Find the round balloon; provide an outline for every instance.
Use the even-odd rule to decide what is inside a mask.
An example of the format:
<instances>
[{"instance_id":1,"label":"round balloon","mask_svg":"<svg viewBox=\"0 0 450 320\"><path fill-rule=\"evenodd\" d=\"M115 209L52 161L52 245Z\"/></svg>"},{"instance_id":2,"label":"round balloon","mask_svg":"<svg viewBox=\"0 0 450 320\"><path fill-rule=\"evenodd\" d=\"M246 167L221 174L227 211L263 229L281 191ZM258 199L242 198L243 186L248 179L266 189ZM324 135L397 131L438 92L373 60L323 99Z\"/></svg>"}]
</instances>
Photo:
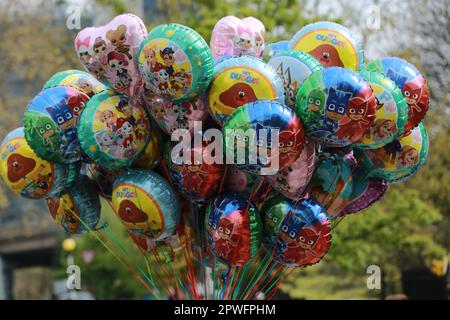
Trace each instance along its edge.
<instances>
[{"instance_id":1,"label":"round balloon","mask_svg":"<svg viewBox=\"0 0 450 320\"><path fill-rule=\"evenodd\" d=\"M50 197L46 199L46 202L50 212L56 224L61 225L67 233L74 234L83 234L94 230L95 231L100 218L101 206L99 198L93 185L87 176L82 175L77 178L74 183L73 188L67 189L58 197Z\"/></svg>"},{"instance_id":2,"label":"round balloon","mask_svg":"<svg viewBox=\"0 0 450 320\"><path fill-rule=\"evenodd\" d=\"M408 105L400 90L392 80L378 72L368 72L364 70L359 73L369 84L373 90L377 101L377 109L375 119L366 134L358 141L353 146L365 149L372 149L379 148L393 141L402 133L408 117Z\"/></svg>"},{"instance_id":3,"label":"round balloon","mask_svg":"<svg viewBox=\"0 0 450 320\"><path fill-rule=\"evenodd\" d=\"M284 83L285 102L290 108L294 109L297 90L302 84L306 77L307 77L312 73L323 69L322 65L314 58L310 55L301 51L291 50L287 50L278 53L269 60L268 64L274 68L282 79Z\"/></svg>"},{"instance_id":4,"label":"round balloon","mask_svg":"<svg viewBox=\"0 0 450 320\"><path fill-rule=\"evenodd\" d=\"M363 64L363 50L360 43L354 34L347 28L336 23L324 21L308 24L296 33L289 43L289 49L300 50L308 53L315 57L325 68L334 66L341 67L356 71L362 68Z\"/></svg>"},{"instance_id":5,"label":"round balloon","mask_svg":"<svg viewBox=\"0 0 450 320\"><path fill-rule=\"evenodd\" d=\"M371 126L374 119L377 105L373 92L368 83L356 73L350 70L337 67L332 67L312 73L303 83L297 93L295 112L301 118L308 136L315 141L333 147L343 147L351 144L361 139Z\"/></svg>"},{"instance_id":6,"label":"round balloon","mask_svg":"<svg viewBox=\"0 0 450 320\"><path fill-rule=\"evenodd\" d=\"M325 157L318 163L317 168L313 175L310 185L311 196L321 204L327 211L330 217L336 217L352 199L353 186L353 182L351 169L343 157L337 155Z\"/></svg>"},{"instance_id":7,"label":"round balloon","mask_svg":"<svg viewBox=\"0 0 450 320\"><path fill-rule=\"evenodd\" d=\"M0 170L1 176L9 188L16 193L28 199L38 199L47 196L57 195L61 193L65 185L64 182L67 177L67 167L63 165L53 164L38 157L35 153L29 146L24 136L23 127L20 127L9 133L4 139L0 147L0 152L1 156L0 163Z\"/></svg>"},{"instance_id":8,"label":"round balloon","mask_svg":"<svg viewBox=\"0 0 450 320\"><path fill-rule=\"evenodd\" d=\"M179 201L175 193L167 181L159 175L151 171L137 170L130 170L118 178L114 184L112 202L113 207L119 218L128 231L139 237L145 237L155 240L161 240L170 236L177 228L180 218L180 214Z\"/></svg>"},{"instance_id":9,"label":"round balloon","mask_svg":"<svg viewBox=\"0 0 450 320\"><path fill-rule=\"evenodd\" d=\"M421 122L428 110L429 100L429 92L425 78L412 64L402 59L394 57L387 57L380 60L375 60L369 63L366 67L367 70L381 72L394 81L401 90L405 98L408 105L408 119L404 128L404 134L406 135Z\"/></svg>"},{"instance_id":10,"label":"round balloon","mask_svg":"<svg viewBox=\"0 0 450 320\"><path fill-rule=\"evenodd\" d=\"M288 167L278 172L274 175L267 178L272 187L287 198L298 201L303 194L313 174L315 166L314 167L316 156L315 145L312 141L305 139L304 147L300 155L294 163Z\"/></svg>"},{"instance_id":11,"label":"round balloon","mask_svg":"<svg viewBox=\"0 0 450 320\"><path fill-rule=\"evenodd\" d=\"M130 167L140 156L144 152L150 137L149 133L150 127L148 117L144 108L138 105L131 105L126 96L115 94L112 92L105 91L94 96L90 99L80 119L79 128L79 138L81 146L88 156L97 163L106 168L113 169L118 169Z\"/></svg>"},{"instance_id":12,"label":"round balloon","mask_svg":"<svg viewBox=\"0 0 450 320\"><path fill-rule=\"evenodd\" d=\"M206 90L211 80L213 71L213 58L207 44L204 40L197 32L190 28L182 25L172 23L159 26L150 31L147 37L142 43L140 48L138 61L139 65L139 70L145 82L145 86L157 95L166 97L175 102L179 102L193 99Z\"/></svg>"},{"instance_id":13,"label":"round balloon","mask_svg":"<svg viewBox=\"0 0 450 320\"><path fill-rule=\"evenodd\" d=\"M232 114L222 128L224 135L225 150L227 151L227 160L230 156L238 168L259 175L270 175L275 174L278 170L290 166L299 156L303 146L304 138L304 134L302 124L292 110L286 106L276 101L265 101L264 100L249 103L238 109Z\"/></svg>"},{"instance_id":14,"label":"round balloon","mask_svg":"<svg viewBox=\"0 0 450 320\"><path fill-rule=\"evenodd\" d=\"M382 198L382 196L386 193L388 188L388 184L386 180L381 179L377 178L368 178L366 173L364 169L359 167L355 169L352 175L353 185L353 189L351 197L351 201L346 206L340 214L341 215L356 213L361 211L369 207Z\"/></svg>"},{"instance_id":15,"label":"round balloon","mask_svg":"<svg viewBox=\"0 0 450 320\"><path fill-rule=\"evenodd\" d=\"M268 253L281 263L290 267L305 267L319 262L326 254L331 244L331 227L325 209L313 199L305 199L294 202L286 199L279 195L268 200L264 205L262 210L264 230L263 235L263 243Z\"/></svg>"},{"instance_id":16,"label":"round balloon","mask_svg":"<svg viewBox=\"0 0 450 320\"><path fill-rule=\"evenodd\" d=\"M147 32L145 25L141 19L134 15L126 13L117 16L106 25L98 27L89 27L80 31L76 37L75 42L75 48L80 60L84 67L100 81L120 93L131 97L139 95L142 85L142 79L139 74L137 66L137 57L140 44L145 39Z\"/></svg>"},{"instance_id":17,"label":"round balloon","mask_svg":"<svg viewBox=\"0 0 450 320\"><path fill-rule=\"evenodd\" d=\"M115 170L104 168L97 164L93 163L91 164L86 164L84 169L85 173L94 183L96 189L99 195L108 200L112 200L112 195L113 185L116 179L127 171L123 170Z\"/></svg>"},{"instance_id":18,"label":"round balloon","mask_svg":"<svg viewBox=\"0 0 450 320\"><path fill-rule=\"evenodd\" d=\"M230 266L243 266L253 259L261 246L262 224L256 207L245 198L235 193L222 195L212 200L207 209L206 222L206 231L208 243L212 252L216 258Z\"/></svg>"},{"instance_id":19,"label":"round balloon","mask_svg":"<svg viewBox=\"0 0 450 320\"><path fill-rule=\"evenodd\" d=\"M71 163L83 160L84 158L77 136L77 128L80 114L89 98L87 95L73 88L69 87L58 86L42 90L28 105L24 115L24 131L27 142L39 157L54 163Z\"/></svg>"},{"instance_id":20,"label":"round balloon","mask_svg":"<svg viewBox=\"0 0 450 320\"><path fill-rule=\"evenodd\" d=\"M108 88L88 73L82 71L76 70L67 70L55 74L44 84L43 89L45 89L57 86L71 87L76 89L81 92L91 97L96 94L107 89Z\"/></svg>"},{"instance_id":21,"label":"round balloon","mask_svg":"<svg viewBox=\"0 0 450 320\"><path fill-rule=\"evenodd\" d=\"M209 155L206 143L199 147L192 147L184 157L177 160L172 158L172 151L170 142L166 144L164 152L164 160L172 181L183 196L189 201L200 202L208 201L216 192L220 186L224 172L224 165L215 162Z\"/></svg>"},{"instance_id":22,"label":"round balloon","mask_svg":"<svg viewBox=\"0 0 450 320\"><path fill-rule=\"evenodd\" d=\"M384 179L391 183L402 181L414 173L424 165L428 154L429 142L427 131L421 123L419 126L413 129L410 134L397 139L379 149L361 150L355 149L356 157L361 157L362 164L369 173L369 176Z\"/></svg>"},{"instance_id":23,"label":"round balloon","mask_svg":"<svg viewBox=\"0 0 450 320\"><path fill-rule=\"evenodd\" d=\"M175 130L180 129L189 130L192 134L194 130L194 122L198 121L202 122L207 119L209 113L205 103L202 97L197 97L190 101L187 101L174 103L167 99L156 95L151 92L146 92L144 100L149 112L155 121L166 134L172 134Z\"/></svg>"},{"instance_id":24,"label":"round balloon","mask_svg":"<svg viewBox=\"0 0 450 320\"><path fill-rule=\"evenodd\" d=\"M214 69L214 77L208 92L208 98L209 108L211 115L219 125L222 125L228 117L235 109L244 105L244 104L258 100L275 100L284 103L284 91L283 82L277 73L271 66L256 58L247 56L228 59L218 64Z\"/></svg>"},{"instance_id":25,"label":"round balloon","mask_svg":"<svg viewBox=\"0 0 450 320\"><path fill-rule=\"evenodd\" d=\"M222 18L217 22L212 31L210 45L213 57L228 55L261 57L264 51L265 45L265 26L261 21L253 17L247 17L243 19L240 19L234 16L227 16Z\"/></svg>"},{"instance_id":26,"label":"round balloon","mask_svg":"<svg viewBox=\"0 0 450 320\"><path fill-rule=\"evenodd\" d=\"M233 55L221 55L223 56L218 56L213 59L213 64L215 68L219 63L220 63L231 58L235 58L239 56Z\"/></svg>"}]
</instances>

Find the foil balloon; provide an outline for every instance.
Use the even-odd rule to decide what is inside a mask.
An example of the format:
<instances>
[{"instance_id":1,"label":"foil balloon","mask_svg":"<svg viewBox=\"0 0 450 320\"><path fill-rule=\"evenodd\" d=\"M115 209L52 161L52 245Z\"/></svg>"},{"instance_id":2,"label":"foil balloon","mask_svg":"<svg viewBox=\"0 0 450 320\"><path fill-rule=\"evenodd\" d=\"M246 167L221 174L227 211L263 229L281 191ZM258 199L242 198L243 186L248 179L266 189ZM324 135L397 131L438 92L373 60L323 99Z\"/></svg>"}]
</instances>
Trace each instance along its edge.
<instances>
[{"instance_id":1,"label":"foil balloon","mask_svg":"<svg viewBox=\"0 0 450 320\"><path fill-rule=\"evenodd\" d=\"M77 128L80 114L89 98L87 95L73 88L69 87L58 86L42 90L28 105L24 115L24 127L25 137L29 145L36 153L40 157L51 162L68 164L83 160L85 157L80 146L77 135Z\"/></svg>"},{"instance_id":2,"label":"foil balloon","mask_svg":"<svg viewBox=\"0 0 450 320\"><path fill-rule=\"evenodd\" d=\"M268 64L274 68L282 79L284 83L285 101L286 105L293 109L294 109L297 90L301 85L305 79L307 77L312 73L323 69L322 65L314 58L310 55L301 51L291 50L286 50L278 53L269 60Z\"/></svg>"},{"instance_id":3,"label":"foil balloon","mask_svg":"<svg viewBox=\"0 0 450 320\"><path fill-rule=\"evenodd\" d=\"M97 193L104 198L108 200L112 200L112 195L113 185L117 178L126 172L125 170L115 170L104 168L99 165L94 163L90 163L85 165L84 171L87 176L94 182Z\"/></svg>"},{"instance_id":4,"label":"foil balloon","mask_svg":"<svg viewBox=\"0 0 450 320\"><path fill-rule=\"evenodd\" d=\"M351 197L351 201L348 203L340 214L341 216L347 214L356 213L368 208L382 198L387 191L388 187L387 181L382 179L376 178L368 178L366 173L364 169L359 167L355 169L352 175L353 185L353 189Z\"/></svg>"},{"instance_id":5,"label":"foil balloon","mask_svg":"<svg viewBox=\"0 0 450 320\"><path fill-rule=\"evenodd\" d=\"M350 70L337 67L333 67L312 73L303 83L297 93L295 109L296 114L301 118L307 134L315 142L334 147L342 147L347 146L361 139L371 126L374 119L377 105L373 92L368 83L356 73Z\"/></svg>"},{"instance_id":6,"label":"foil balloon","mask_svg":"<svg viewBox=\"0 0 450 320\"><path fill-rule=\"evenodd\" d=\"M288 167L278 172L274 175L267 178L273 188L287 198L298 201L303 194L313 174L315 166L316 152L314 143L308 139L305 139L304 147L300 155L295 162Z\"/></svg>"},{"instance_id":7,"label":"foil balloon","mask_svg":"<svg viewBox=\"0 0 450 320\"><path fill-rule=\"evenodd\" d=\"M246 264L254 258L261 245L262 229L262 225L258 211L253 204L243 197L235 193L231 193L214 198L208 207L205 220L207 225L206 226L207 241L214 256L220 261L230 266L242 266Z\"/></svg>"},{"instance_id":8,"label":"foil balloon","mask_svg":"<svg viewBox=\"0 0 450 320\"><path fill-rule=\"evenodd\" d=\"M292 164L299 156L303 146L304 138L303 128L301 122L290 108L276 101L258 101L249 103L238 109L231 115L223 127L225 149L227 152L227 159L231 158L239 169L258 175L271 175L276 173L280 169L286 168Z\"/></svg>"},{"instance_id":9,"label":"foil balloon","mask_svg":"<svg viewBox=\"0 0 450 320\"><path fill-rule=\"evenodd\" d=\"M359 73L369 84L373 90L377 101L377 108L376 115L371 127L361 139L354 144L355 147L365 149L374 149L379 148L393 141L402 134L408 117L408 107L406 100L403 96L401 91L392 80L380 73L376 72L368 72L364 70Z\"/></svg>"},{"instance_id":10,"label":"foil balloon","mask_svg":"<svg viewBox=\"0 0 450 320\"><path fill-rule=\"evenodd\" d=\"M172 181L183 196L191 202L204 202L209 200L218 190L220 186L224 172L224 165L216 162L210 157L206 143L197 147L192 147L183 158L173 160L170 154L177 151L171 149L171 144L167 142L164 152L164 160Z\"/></svg>"},{"instance_id":11,"label":"foil balloon","mask_svg":"<svg viewBox=\"0 0 450 320\"><path fill-rule=\"evenodd\" d=\"M321 204L327 211L330 217L334 217L338 215L352 199L353 185L352 172L351 168L347 163L344 158L338 155L331 155L320 160L316 167L317 168L313 175L311 182L309 186L311 196Z\"/></svg>"},{"instance_id":12,"label":"foil balloon","mask_svg":"<svg viewBox=\"0 0 450 320\"><path fill-rule=\"evenodd\" d=\"M233 55L221 55L223 56L218 56L213 59L213 61L214 67L215 67L220 63L231 58L235 58L239 56Z\"/></svg>"},{"instance_id":13,"label":"foil balloon","mask_svg":"<svg viewBox=\"0 0 450 320\"><path fill-rule=\"evenodd\" d=\"M233 111L247 103L259 100L275 100L284 103L284 91L283 82L277 73L271 66L256 58L247 56L228 59L218 64L214 69L214 77L208 92L208 100L210 113L214 120L221 126Z\"/></svg>"},{"instance_id":14,"label":"foil balloon","mask_svg":"<svg viewBox=\"0 0 450 320\"><path fill-rule=\"evenodd\" d=\"M203 122L209 115L207 107L202 97L194 98L193 100L174 103L167 99L156 95L151 92L147 91L144 98L145 104L151 116L159 126L166 134L171 135L175 130L180 129L188 130L193 134L195 121Z\"/></svg>"},{"instance_id":15,"label":"foil balloon","mask_svg":"<svg viewBox=\"0 0 450 320\"><path fill-rule=\"evenodd\" d=\"M343 26L332 22L322 21L310 24L304 27L296 33L289 43L289 49L297 50L307 52L313 56L326 68L335 66L357 71L363 67L363 50L360 43L354 34L350 30Z\"/></svg>"},{"instance_id":16,"label":"foil balloon","mask_svg":"<svg viewBox=\"0 0 450 320\"><path fill-rule=\"evenodd\" d=\"M151 171L139 170L130 170L118 178L114 184L112 202L113 207L119 218L122 223L128 231L138 237L145 237L152 240L162 240L168 238L177 228L180 218L180 213L179 202L175 193L167 181L159 175Z\"/></svg>"},{"instance_id":17,"label":"foil balloon","mask_svg":"<svg viewBox=\"0 0 450 320\"><path fill-rule=\"evenodd\" d=\"M94 230L95 231L100 218L101 206L99 198L93 185L87 176L83 175L77 178L72 188L66 190L58 197L50 197L46 199L46 202L50 213L56 224L61 225L67 233L74 234L84 234Z\"/></svg>"},{"instance_id":18,"label":"foil balloon","mask_svg":"<svg viewBox=\"0 0 450 320\"><path fill-rule=\"evenodd\" d=\"M102 91L107 90L107 87L90 74L82 71L76 70L67 70L55 74L44 84L43 89L45 89L57 86L71 87L74 88L90 97Z\"/></svg>"},{"instance_id":19,"label":"foil balloon","mask_svg":"<svg viewBox=\"0 0 450 320\"><path fill-rule=\"evenodd\" d=\"M305 199L295 202L286 199L279 195L268 200L264 205L262 210L263 218L263 243L268 253L277 261L289 267L304 267L312 265L319 262L326 254L331 244L331 227L325 209L313 199Z\"/></svg>"},{"instance_id":20,"label":"foil balloon","mask_svg":"<svg viewBox=\"0 0 450 320\"><path fill-rule=\"evenodd\" d=\"M137 66L137 58L138 52L141 42L145 39L147 32L145 25L139 17L131 14L123 14L115 17L112 21L105 25L100 27L91 27L81 30L75 38L75 48L80 60L84 67L100 81L120 93L130 97L139 96L142 85L142 79L139 74Z\"/></svg>"},{"instance_id":21,"label":"foil balloon","mask_svg":"<svg viewBox=\"0 0 450 320\"><path fill-rule=\"evenodd\" d=\"M211 80L213 72L213 58L207 44L204 40L197 32L190 28L182 25L172 23L159 26L150 31L146 38L142 43L140 48L138 61L139 65L139 70L144 80L146 88L156 94L167 98L174 102L180 102L193 99L206 90Z\"/></svg>"},{"instance_id":22,"label":"foil balloon","mask_svg":"<svg viewBox=\"0 0 450 320\"><path fill-rule=\"evenodd\" d=\"M408 105L408 120L404 129L404 134L406 135L421 122L428 110L429 100L429 92L425 78L423 76L413 65L402 59L394 57L387 57L380 60L376 60L369 63L365 68L370 71L376 71L384 74L396 83L396 84L401 90L405 98Z\"/></svg>"},{"instance_id":23,"label":"foil balloon","mask_svg":"<svg viewBox=\"0 0 450 320\"><path fill-rule=\"evenodd\" d=\"M67 167L63 165L55 164L39 158L33 150L29 146L24 135L23 126L14 130L7 135L0 146L0 175L10 189L14 192L28 199L39 199L45 196L59 195L63 190L68 173Z\"/></svg>"},{"instance_id":24,"label":"foil balloon","mask_svg":"<svg viewBox=\"0 0 450 320\"><path fill-rule=\"evenodd\" d=\"M144 108L138 105L131 104L126 96L121 95L106 91L98 94L91 98L82 114L79 124L79 132L78 136L82 148L91 159L105 168L114 169L120 169L130 167L140 156L144 152L150 137L150 126L147 114Z\"/></svg>"},{"instance_id":25,"label":"foil balloon","mask_svg":"<svg viewBox=\"0 0 450 320\"><path fill-rule=\"evenodd\" d=\"M261 180L261 176L256 176L244 171L239 169L235 166L229 166L228 173L225 181L226 189L230 192L234 192L249 197L252 193L253 188L254 190L255 185L259 184Z\"/></svg>"},{"instance_id":26,"label":"foil balloon","mask_svg":"<svg viewBox=\"0 0 450 320\"><path fill-rule=\"evenodd\" d=\"M402 181L409 177L422 167L425 163L428 154L429 142L427 131L421 123L419 126L413 129L410 134L397 139L379 149L361 150L355 149L356 158L361 157L361 163L367 171L371 177L384 179L391 183Z\"/></svg>"},{"instance_id":27,"label":"foil balloon","mask_svg":"<svg viewBox=\"0 0 450 320\"><path fill-rule=\"evenodd\" d=\"M216 57L224 55L248 56L261 57L264 51L265 45L265 27L261 21L253 17L247 17L243 19L240 19L234 16L227 16L222 18L217 22L212 31L210 45L213 57Z\"/></svg>"}]
</instances>

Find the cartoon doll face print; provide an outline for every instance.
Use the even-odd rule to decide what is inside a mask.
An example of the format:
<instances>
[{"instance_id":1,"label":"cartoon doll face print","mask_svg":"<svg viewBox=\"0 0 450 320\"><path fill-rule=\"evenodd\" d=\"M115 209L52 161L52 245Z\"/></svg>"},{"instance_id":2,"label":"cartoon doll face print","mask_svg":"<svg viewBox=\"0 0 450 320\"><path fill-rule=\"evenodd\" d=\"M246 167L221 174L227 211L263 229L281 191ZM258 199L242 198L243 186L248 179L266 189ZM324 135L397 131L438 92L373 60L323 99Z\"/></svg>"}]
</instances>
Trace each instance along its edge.
<instances>
[{"instance_id":1,"label":"cartoon doll face print","mask_svg":"<svg viewBox=\"0 0 450 320\"><path fill-rule=\"evenodd\" d=\"M246 51L250 50L253 46L254 45L253 40L253 35L252 31L241 26L238 26L237 30L238 32L237 42L237 46L245 51Z\"/></svg>"},{"instance_id":2,"label":"cartoon doll face print","mask_svg":"<svg viewBox=\"0 0 450 320\"><path fill-rule=\"evenodd\" d=\"M121 119L117 119L116 125L118 130L117 130L116 134L125 136L126 137L131 136L133 132L133 127L130 122L129 122L123 118L119 118Z\"/></svg>"},{"instance_id":3,"label":"cartoon doll face print","mask_svg":"<svg viewBox=\"0 0 450 320\"><path fill-rule=\"evenodd\" d=\"M172 67L175 63L174 52L172 48L168 47L160 51L160 55L164 62L165 66L170 67Z\"/></svg>"},{"instance_id":4,"label":"cartoon doll face print","mask_svg":"<svg viewBox=\"0 0 450 320\"><path fill-rule=\"evenodd\" d=\"M345 115L346 109L352 94L348 92L346 92L330 87L326 104L326 116L332 120L337 121L341 120Z\"/></svg>"},{"instance_id":5,"label":"cartoon doll face print","mask_svg":"<svg viewBox=\"0 0 450 320\"><path fill-rule=\"evenodd\" d=\"M155 78L156 78L158 83L160 84L167 83L169 80L170 76L166 69L160 69L159 71L155 72Z\"/></svg>"},{"instance_id":6,"label":"cartoon doll face print","mask_svg":"<svg viewBox=\"0 0 450 320\"><path fill-rule=\"evenodd\" d=\"M306 250L310 250L314 247L318 240L320 235L316 233L313 229L307 228L303 228L300 233L296 241L299 247Z\"/></svg>"},{"instance_id":7,"label":"cartoon doll face print","mask_svg":"<svg viewBox=\"0 0 450 320\"><path fill-rule=\"evenodd\" d=\"M74 116L71 111L66 105L63 100L60 103L55 105L51 107L46 107L46 110L49 114L53 120L61 129L66 130L72 128L75 124L75 120Z\"/></svg>"},{"instance_id":8,"label":"cartoon doll face print","mask_svg":"<svg viewBox=\"0 0 450 320\"><path fill-rule=\"evenodd\" d=\"M107 61L110 68L115 71L120 71L125 68L124 67L128 65L128 62L125 56L125 55L113 51L108 54L108 56Z\"/></svg>"},{"instance_id":9,"label":"cartoon doll face print","mask_svg":"<svg viewBox=\"0 0 450 320\"><path fill-rule=\"evenodd\" d=\"M296 136L294 132L289 130L284 130L280 132L279 137L279 152L283 154L286 154L291 152L296 144Z\"/></svg>"},{"instance_id":10,"label":"cartoon doll face print","mask_svg":"<svg viewBox=\"0 0 450 320\"><path fill-rule=\"evenodd\" d=\"M36 165L36 161L34 159L26 157L16 153L9 155L7 162L7 174L9 182L15 183L24 178L26 178L26 175L33 171Z\"/></svg>"},{"instance_id":11,"label":"cartoon doll face print","mask_svg":"<svg viewBox=\"0 0 450 320\"><path fill-rule=\"evenodd\" d=\"M70 110L75 117L78 118L82 110L84 109L85 105L89 98L88 99L88 96L75 95L77 96L72 96L68 98L67 103L67 105Z\"/></svg>"},{"instance_id":12,"label":"cartoon doll face print","mask_svg":"<svg viewBox=\"0 0 450 320\"><path fill-rule=\"evenodd\" d=\"M93 86L90 82L89 80L82 78L77 82L77 86L81 89L80 90L86 94L90 97L94 95L95 94Z\"/></svg>"},{"instance_id":13,"label":"cartoon doll face print","mask_svg":"<svg viewBox=\"0 0 450 320\"><path fill-rule=\"evenodd\" d=\"M45 145L47 141L48 141L59 132L57 128L51 120L47 118L39 118L36 123L36 129L39 135L43 140Z\"/></svg>"},{"instance_id":14,"label":"cartoon doll face print","mask_svg":"<svg viewBox=\"0 0 450 320\"><path fill-rule=\"evenodd\" d=\"M228 89L220 94L219 99L223 104L229 107L237 108L247 103L253 102L257 100L257 97L252 87L245 83L237 83L233 85Z\"/></svg>"},{"instance_id":15,"label":"cartoon doll face print","mask_svg":"<svg viewBox=\"0 0 450 320\"><path fill-rule=\"evenodd\" d=\"M106 33L106 37L111 43L114 47L119 47L125 44L126 40L126 33L127 29L126 25L122 24L121 26L120 24L116 30L110 30Z\"/></svg>"},{"instance_id":16,"label":"cartoon doll face print","mask_svg":"<svg viewBox=\"0 0 450 320\"><path fill-rule=\"evenodd\" d=\"M107 148L113 146L115 143L114 136L112 136L112 134L106 130L102 130L95 133L95 139L100 146L104 148Z\"/></svg>"},{"instance_id":17,"label":"cartoon doll face print","mask_svg":"<svg viewBox=\"0 0 450 320\"><path fill-rule=\"evenodd\" d=\"M320 89L313 89L310 93L308 97L307 104L308 102L308 109L313 112L316 112L322 110L325 104L326 100L325 93Z\"/></svg>"},{"instance_id":18,"label":"cartoon doll face print","mask_svg":"<svg viewBox=\"0 0 450 320\"><path fill-rule=\"evenodd\" d=\"M142 223L148 220L148 216L131 201L127 199L124 199L120 204L118 212L119 217L125 222L130 223Z\"/></svg>"},{"instance_id":19,"label":"cartoon doll face print","mask_svg":"<svg viewBox=\"0 0 450 320\"><path fill-rule=\"evenodd\" d=\"M409 146L407 146L402 149L402 152L399 158L400 164L404 167L408 167L413 166L417 164L419 160L419 155L418 151L414 148Z\"/></svg>"},{"instance_id":20,"label":"cartoon doll face print","mask_svg":"<svg viewBox=\"0 0 450 320\"><path fill-rule=\"evenodd\" d=\"M397 131L397 126L395 121L391 120L382 119L378 119L375 123L375 131L374 135L375 139L384 139L394 135Z\"/></svg>"},{"instance_id":21,"label":"cartoon doll face print","mask_svg":"<svg viewBox=\"0 0 450 320\"><path fill-rule=\"evenodd\" d=\"M94 43L93 48L95 55L101 58L105 56L107 47L106 48L106 43L101 37L97 37Z\"/></svg>"},{"instance_id":22,"label":"cartoon doll face print","mask_svg":"<svg viewBox=\"0 0 450 320\"><path fill-rule=\"evenodd\" d=\"M317 47L308 53L310 54L318 60L325 68L334 66L339 67L344 67L337 50L334 46L328 44L324 44Z\"/></svg>"},{"instance_id":23,"label":"cartoon doll face print","mask_svg":"<svg viewBox=\"0 0 450 320\"><path fill-rule=\"evenodd\" d=\"M419 103L422 94L422 90L416 83L412 82L406 82L402 90L402 92L407 101L408 106L413 106L413 107L417 112L421 112L421 108L418 105L418 101Z\"/></svg>"},{"instance_id":24,"label":"cartoon doll face print","mask_svg":"<svg viewBox=\"0 0 450 320\"><path fill-rule=\"evenodd\" d=\"M229 219L230 218L224 217L219 220L218 230L217 228L219 238L224 241L231 240L231 236L233 235L234 226L234 222Z\"/></svg>"},{"instance_id":25,"label":"cartoon doll face print","mask_svg":"<svg viewBox=\"0 0 450 320\"><path fill-rule=\"evenodd\" d=\"M346 113L349 119L353 121L360 121L364 120L365 115L366 116L368 108L368 101L367 101L360 97L356 97L349 100L349 104Z\"/></svg>"}]
</instances>

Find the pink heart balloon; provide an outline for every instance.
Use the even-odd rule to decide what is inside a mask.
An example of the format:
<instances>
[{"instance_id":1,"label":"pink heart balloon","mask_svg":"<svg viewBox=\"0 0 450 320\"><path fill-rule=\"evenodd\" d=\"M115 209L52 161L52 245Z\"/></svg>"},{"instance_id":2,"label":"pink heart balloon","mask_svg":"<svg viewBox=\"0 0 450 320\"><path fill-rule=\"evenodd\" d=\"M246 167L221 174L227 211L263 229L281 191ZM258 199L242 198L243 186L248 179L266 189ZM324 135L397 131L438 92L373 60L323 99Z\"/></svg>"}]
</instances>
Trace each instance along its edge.
<instances>
[{"instance_id":1,"label":"pink heart balloon","mask_svg":"<svg viewBox=\"0 0 450 320\"><path fill-rule=\"evenodd\" d=\"M242 20L234 16L228 16L219 20L216 24L212 32L210 47L213 57L216 57L224 55L234 55L238 56L247 55L258 57L262 56L265 46L265 27L261 21L253 17L249 17L242 19Z\"/></svg>"},{"instance_id":2,"label":"pink heart balloon","mask_svg":"<svg viewBox=\"0 0 450 320\"><path fill-rule=\"evenodd\" d=\"M142 79L139 74L135 57L137 57L140 45L147 35L146 27L140 18L131 14L123 14L116 17L106 25L99 27L89 27L84 29L79 32L75 40L75 48L81 62L87 70L103 83L121 93L130 97L138 97L142 86Z\"/></svg>"}]
</instances>

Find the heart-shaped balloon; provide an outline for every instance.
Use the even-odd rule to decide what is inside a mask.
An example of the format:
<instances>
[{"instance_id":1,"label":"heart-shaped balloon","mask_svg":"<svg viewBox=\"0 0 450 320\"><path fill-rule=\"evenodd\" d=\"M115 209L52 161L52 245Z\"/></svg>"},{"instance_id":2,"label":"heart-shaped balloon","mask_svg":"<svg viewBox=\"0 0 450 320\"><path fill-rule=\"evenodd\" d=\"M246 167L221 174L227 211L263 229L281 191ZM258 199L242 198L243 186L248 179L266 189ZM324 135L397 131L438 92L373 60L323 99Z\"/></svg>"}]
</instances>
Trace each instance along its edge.
<instances>
[{"instance_id":1,"label":"heart-shaped balloon","mask_svg":"<svg viewBox=\"0 0 450 320\"><path fill-rule=\"evenodd\" d=\"M226 16L217 22L212 32L210 46L213 57L225 55L235 55L240 56L245 55L249 55L257 57L261 57L265 47L265 26L261 21L253 17L247 17L243 19L240 19L234 16Z\"/></svg>"},{"instance_id":2,"label":"heart-shaped balloon","mask_svg":"<svg viewBox=\"0 0 450 320\"><path fill-rule=\"evenodd\" d=\"M106 25L99 27L89 27L84 29L79 32L75 40L75 48L81 62L87 70L103 83L121 93L130 97L137 96L142 86L142 80L138 71L136 60L140 45L147 35L146 27L140 18L131 14L123 14L116 17Z\"/></svg>"}]
</instances>

